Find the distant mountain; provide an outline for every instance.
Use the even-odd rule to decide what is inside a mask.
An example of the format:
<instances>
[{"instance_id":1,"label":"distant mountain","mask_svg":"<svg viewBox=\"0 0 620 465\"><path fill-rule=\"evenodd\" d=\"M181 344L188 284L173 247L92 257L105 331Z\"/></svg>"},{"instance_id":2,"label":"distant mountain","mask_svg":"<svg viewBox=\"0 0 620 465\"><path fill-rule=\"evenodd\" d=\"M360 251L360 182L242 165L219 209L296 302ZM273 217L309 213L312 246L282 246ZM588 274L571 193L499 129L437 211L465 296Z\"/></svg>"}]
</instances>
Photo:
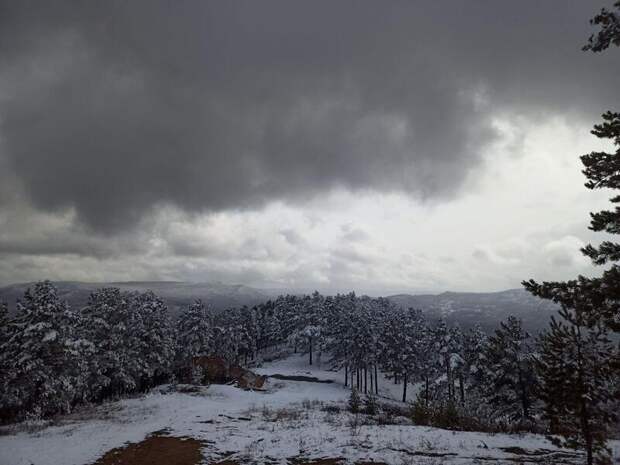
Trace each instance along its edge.
<instances>
[{"instance_id":1,"label":"distant mountain","mask_svg":"<svg viewBox=\"0 0 620 465\"><path fill-rule=\"evenodd\" d=\"M437 319L444 316L449 323L457 323L464 328L468 328L479 322L485 330L492 330L510 315L514 315L522 319L526 328L536 333L546 326L551 315L557 311L558 306L548 301L537 298L521 289L515 289L500 292L486 293L445 292L437 295L417 295L401 294L388 297L394 303L404 308L412 307L423 310L429 319ZM148 281L146 282L115 282L105 283L55 282L60 297L68 301L73 308L80 308L85 305L91 292L102 287L117 287L125 291L135 290L140 291L152 290L166 302L173 316L194 300L201 299L215 310L222 310L233 307L250 306L266 301L278 294L272 290L262 290L242 285L233 285L218 283L195 283L164 281ZM14 309L16 302L33 283L22 283L0 288L0 301L7 301L10 309Z\"/></svg>"},{"instance_id":2,"label":"distant mountain","mask_svg":"<svg viewBox=\"0 0 620 465\"><path fill-rule=\"evenodd\" d=\"M152 290L166 302L173 315L196 299L201 299L216 310L222 310L228 308L254 305L269 299L269 295L258 290L244 285L230 285L218 283L196 283L161 281L154 281L150 282L121 282L99 283L67 282L55 282L60 297L69 302L72 307L79 308L85 305L91 292L102 287L117 287L124 291L141 291ZM14 309L17 299L22 297L27 288L31 287L34 283L22 283L0 288L0 300L8 303L10 309Z\"/></svg>"},{"instance_id":3,"label":"distant mountain","mask_svg":"<svg viewBox=\"0 0 620 465\"><path fill-rule=\"evenodd\" d=\"M436 295L415 295L401 294L388 297L394 303L404 308L414 308L422 310L430 319L437 319L443 316L450 323L457 323L464 328L468 328L478 323L486 330L491 330L497 327L499 323L511 315L521 318L526 329L536 333L547 326L550 317L558 312L559 306L550 301L541 299L532 295L523 289L513 289L499 292L485 293L448 292Z\"/></svg>"}]
</instances>

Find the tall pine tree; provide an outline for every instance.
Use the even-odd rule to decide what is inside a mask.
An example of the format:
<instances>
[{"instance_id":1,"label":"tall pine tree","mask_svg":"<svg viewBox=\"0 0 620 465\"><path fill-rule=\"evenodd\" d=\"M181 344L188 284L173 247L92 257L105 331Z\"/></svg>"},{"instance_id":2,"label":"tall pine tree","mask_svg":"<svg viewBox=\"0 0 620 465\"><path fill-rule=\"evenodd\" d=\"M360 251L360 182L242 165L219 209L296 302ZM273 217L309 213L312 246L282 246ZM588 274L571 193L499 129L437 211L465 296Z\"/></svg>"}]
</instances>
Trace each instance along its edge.
<instances>
[{"instance_id":1,"label":"tall pine tree","mask_svg":"<svg viewBox=\"0 0 620 465\"><path fill-rule=\"evenodd\" d=\"M600 326L605 326L610 330L620 334L620 244L607 240L597 246L588 245L581 250L596 265L611 265L599 278L580 277L566 282L548 282L538 283L533 280L522 283L532 294L561 304L563 309L560 315L564 321L553 321L549 333L543 338L541 363L539 369L543 382L542 397L545 403L545 411L552 427L566 438L567 443L586 448L589 463L593 462L593 451L605 446L607 425L612 418L605 409L608 397L612 395L610 381L617 377L620 367L618 349L614 352L608 344ZM602 123L595 125L592 134L601 139L608 139L615 148L615 152L595 151L581 156L587 189L620 189L620 113L608 111L602 117ZM591 36L584 50L602 52L612 45L620 46L620 0L614 4L616 11L602 10L590 23L600 26L600 30ZM620 194L610 199L614 209L591 213L590 230L611 234L620 234ZM573 382L571 389L560 390L567 379Z\"/></svg>"},{"instance_id":2,"label":"tall pine tree","mask_svg":"<svg viewBox=\"0 0 620 465\"><path fill-rule=\"evenodd\" d=\"M541 336L539 357L537 365L540 375L540 397L545 404L544 415L549 422L551 434L563 437L562 441L556 436L549 436L557 445L578 448L583 448L586 452L588 465L592 464L596 454L604 456L608 453L606 442L609 425L616 419L609 408L612 399L611 384L614 376L607 359L612 355L612 348L604 327L600 324L590 325L584 319L580 311L564 307L560 312L561 320L552 319L550 329Z\"/></svg>"},{"instance_id":3,"label":"tall pine tree","mask_svg":"<svg viewBox=\"0 0 620 465\"><path fill-rule=\"evenodd\" d=\"M605 240L598 246L588 245L581 250L596 265L613 264L600 278L589 278L582 276L568 282L544 282L540 284L532 280L523 283L526 288L535 295L555 301L567 307L574 307L575 294L580 296L580 311L590 313L589 321L602 320L612 331L620 332L620 268L617 263L620 259L620 244ZM601 139L608 139L615 147L615 152L595 151L580 157L584 167L583 173L587 179L585 186L589 189L620 189L620 122L620 113L609 111L602 115L603 123L595 125L592 134ZM591 22L602 27L599 32L591 36L589 42L583 49L600 52L612 45L620 46L620 1L615 3L616 12L603 9ZM610 234L620 234L620 194L609 199L615 205L614 209L591 213L591 223L589 229Z\"/></svg>"},{"instance_id":4,"label":"tall pine tree","mask_svg":"<svg viewBox=\"0 0 620 465\"><path fill-rule=\"evenodd\" d=\"M18 303L18 315L11 325L11 337L5 348L10 356L6 386L7 393L14 407L27 414L37 417L70 411L76 397L76 387L82 383L77 377L78 373L76 353L72 348L75 344L76 315L72 312L68 305L57 296L56 288L48 281L37 283L32 290L28 289L23 298Z\"/></svg>"},{"instance_id":5,"label":"tall pine tree","mask_svg":"<svg viewBox=\"0 0 620 465\"><path fill-rule=\"evenodd\" d=\"M533 363L531 337L528 332L523 329L521 320L511 315L506 322L501 322L500 326L489 339L485 356L486 365L485 369L486 381L484 388L486 401L495 409L496 416L501 420L514 421L521 425L531 421L533 416L536 384L536 377Z\"/></svg>"},{"instance_id":6,"label":"tall pine tree","mask_svg":"<svg viewBox=\"0 0 620 465\"><path fill-rule=\"evenodd\" d=\"M187 310L180 315L177 323L178 341L178 347L180 358L185 360L185 363L193 357L199 355L209 355L213 348L213 325L211 315L201 300L198 300L189 305Z\"/></svg>"}]
</instances>

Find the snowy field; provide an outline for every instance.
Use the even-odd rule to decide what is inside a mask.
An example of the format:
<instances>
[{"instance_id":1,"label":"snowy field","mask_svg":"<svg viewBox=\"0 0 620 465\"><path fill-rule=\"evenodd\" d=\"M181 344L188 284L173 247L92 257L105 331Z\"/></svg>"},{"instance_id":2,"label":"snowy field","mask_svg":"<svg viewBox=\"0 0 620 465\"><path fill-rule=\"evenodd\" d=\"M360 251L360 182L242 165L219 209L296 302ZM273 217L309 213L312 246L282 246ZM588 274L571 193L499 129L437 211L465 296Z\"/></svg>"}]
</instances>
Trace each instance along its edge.
<instances>
[{"instance_id":1,"label":"snowy field","mask_svg":"<svg viewBox=\"0 0 620 465\"><path fill-rule=\"evenodd\" d=\"M262 374L307 375L334 382L319 383L270 379L265 392L243 391L232 386L216 385L189 393L181 393L169 386L163 386L142 397L107 403L62 418L53 425L38 430L32 426L19 425L0 437L0 465L84 465L94 462L106 452L129 442L138 442L156 431L172 436L190 437L205 441L204 463L214 463L225 457L241 463L286 463L286 459L297 456L312 459L325 457L345 459L350 462L374 460L394 465L405 464L540 463L543 458L551 459L542 463L568 463L579 460L572 451L561 451L543 437L535 435L512 435L457 432L411 425L403 418L399 425L360 424L362 415L357 417L344 411L343 406L350 393L343 385L343 374L325 370L318 366L308 367L306 357L292 356L284 360L266 364L255 371ZM381 396L399 398L401 387L382 380ZM620 444L615 442L615 462L620 460Z\"/></svg>"}]
</instances>

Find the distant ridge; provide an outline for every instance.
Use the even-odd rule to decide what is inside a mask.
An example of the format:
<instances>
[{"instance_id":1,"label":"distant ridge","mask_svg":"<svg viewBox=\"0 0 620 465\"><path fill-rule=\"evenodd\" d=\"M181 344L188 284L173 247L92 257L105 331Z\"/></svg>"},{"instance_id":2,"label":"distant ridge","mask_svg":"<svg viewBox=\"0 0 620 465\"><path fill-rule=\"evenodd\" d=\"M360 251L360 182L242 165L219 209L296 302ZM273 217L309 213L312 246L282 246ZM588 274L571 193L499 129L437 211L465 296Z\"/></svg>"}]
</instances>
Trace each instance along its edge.
<instances>
[{"instance_id":1,"label":"distant ridge","mask_svg":"<svg viewBox=\"0 0 620 465\"><path fill-rule=\"evenodd\" d=\"M522 319L526 328L535 333L547 325L549 319L558 309L557 305L533 296L522 289L512 289L498 292L445 292L438 294L399 294L386 297L401 308L414 308L422 310L430 320L444 317L450 323L457 323L465 329L479 323L485 330L491 330L510 315L514 315ZM76 309L85 305L91 292L102 287L117 287L124 291L141 291L152 290L166 302L172 314L176 314L194 300L201 299L214 309L219 311L234 307L251 306L267 301L279 293L286 294L288 290L263 290L239 284L226 284L218 282L206 283L197 283L177 281L140 281L95 283L89 282L61 281L53 283L57 286L60 297L66 300ZM0 300L8 302L10 309L15 309L16 302L33 283L19 283L0 288Z\"/></svg>"},{"instance_id":2,"label":"distant ridge","mask_svg":"<svg viewBox=\"0 0 620 465\"><path fill-rule=\"evenodd\" d=\"M165 301L173 315L196 299L201 299L214 309L219 310L246 305L254 305L269 299L269 295L251 287L239 284L231 285L219 283L194 283L175 281L143 281L91 283L67 281L53 282L57 287L59 296L69 302L72 307L79 308L85 305L91 292L102 287L117 287L124 291L141 291L152 290ZM19 283L0 288L0 299L8 303L10 309L14 309L17 299L22 297L28 287L32 287L34 283Z\"/></svg>"},{"instance_id":3,"label":"distant ridge","mask_svg":"<svg viewBox=\"0 0 620 465\"><path fill-rule=\"evenodd\" d=\"M557 312L559 306L550 301L541 299L532 295L523 289L511 289L503 291L486 293L480 292L446 292L435 295L428 294L422 295L398 294L387 298L403 308L414 308L422 310L428 318L437 319L443 317L450 323L456 323L465 328L469 328L478 322L485 330L492 330L502 321L513 315L522 319L525 327L532 332L538 332L547 325L549 318Z\"/></svg>"}]
</instances>

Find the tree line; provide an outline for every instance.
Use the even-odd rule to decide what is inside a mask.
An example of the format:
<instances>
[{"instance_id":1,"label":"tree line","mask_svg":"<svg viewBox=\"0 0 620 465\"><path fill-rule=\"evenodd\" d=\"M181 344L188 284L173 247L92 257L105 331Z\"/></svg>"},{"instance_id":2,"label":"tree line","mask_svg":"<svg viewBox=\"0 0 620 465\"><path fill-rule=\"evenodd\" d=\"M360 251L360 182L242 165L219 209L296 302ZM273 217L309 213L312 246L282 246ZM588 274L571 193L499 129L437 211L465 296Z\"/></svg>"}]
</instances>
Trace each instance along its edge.
<instances>
[{"instance_id":1,"label":"tree line","mask_svg":"<svg viewBox=\"0 0 620 465\"><path fill-rule=\"evenodd\" d=\"M411 401L418 422L432 424L436 418L453 418L449 423L437 425L474 429L558 431L576 423L573 403L587 400L593 437L604 437L616 406L612 394L618 386L610 361L617 353L602 326L591 329L584 325L576 332L554 320L549 331L536 339L523 329L520 319L510 317L489 336L477 326L465 331L442 320L428 321L420 310L402 309L386 299L346 294L325 297L317 292L307 296L285 295L258 305L214 313L201 300L193 303L173 322L163 301L153 293L124 292L112 287L93 292L84 308L76 311L58 297L54 284L40 281L19 300L16 314L9 318L5 306L1 306L0 409L5 420L38 418L71 411L76 405L143 391L159 383L188 379L192 357L203 355L222 357L231 363L246 365L279 348L306 355L309 364L321 362L331 369L343 370L343 383L361 393L378 395L381 379L401 384L403 402ZM567 321L574 317L566 308L559 314ZM414 397L406 391L415 385L418 392Z\"/></svg>"}]
</instances>

